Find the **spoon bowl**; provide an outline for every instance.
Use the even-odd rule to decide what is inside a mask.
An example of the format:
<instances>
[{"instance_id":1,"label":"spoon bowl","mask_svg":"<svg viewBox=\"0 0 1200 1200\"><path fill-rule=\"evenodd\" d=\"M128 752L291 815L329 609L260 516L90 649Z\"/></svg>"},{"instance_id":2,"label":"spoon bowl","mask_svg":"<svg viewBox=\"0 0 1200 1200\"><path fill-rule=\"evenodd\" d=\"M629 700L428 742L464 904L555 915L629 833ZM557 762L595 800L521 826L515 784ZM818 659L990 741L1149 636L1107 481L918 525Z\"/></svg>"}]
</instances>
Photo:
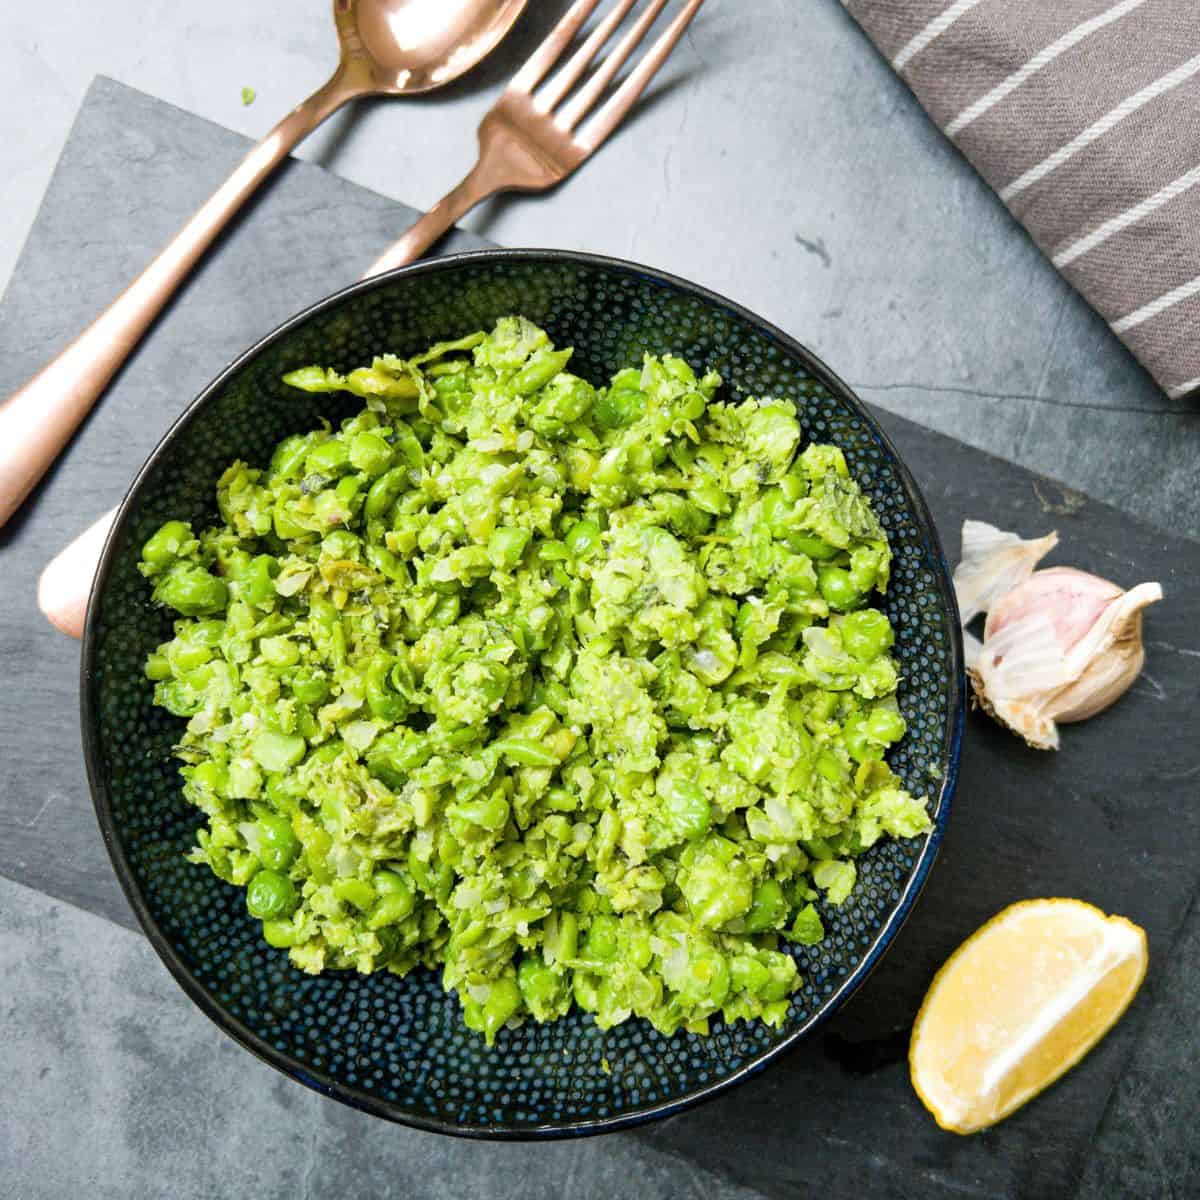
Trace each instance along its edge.
<instances>
[{"instance_id":1,"label":"spoon bowl","mask_svg":"<svg viewBox=\"0 0 1200 1200\"><path fill-rule=\"evenodd\" d=\"M334 13L344 54L358 52L370 59L374 89L389 94L415 94L441 87L461 76L489 53L505 37L525 7L527 0L337 0Z\"/></svg>"}]
</instances>

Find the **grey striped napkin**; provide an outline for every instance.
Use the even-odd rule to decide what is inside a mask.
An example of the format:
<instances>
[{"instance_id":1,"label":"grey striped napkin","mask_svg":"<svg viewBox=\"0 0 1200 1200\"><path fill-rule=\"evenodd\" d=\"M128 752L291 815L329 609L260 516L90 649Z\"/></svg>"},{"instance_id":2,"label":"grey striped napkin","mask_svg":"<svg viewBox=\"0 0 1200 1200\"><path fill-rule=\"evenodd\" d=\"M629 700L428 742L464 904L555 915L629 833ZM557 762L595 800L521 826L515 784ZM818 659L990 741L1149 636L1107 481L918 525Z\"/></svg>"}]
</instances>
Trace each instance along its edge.
<instances>
[{"instance_id":1,"label":"grey striped napkin","mask_svg":"<svg viewBox=\"0 0 1200 1200\"><path fill-rule=\"evenodd\" d=\"M1200 388L1200 65L1200 0L841 0L935 120L981 173L1056 266L1104 318L1170 396L1182 396Z\"/></svg>"}]
</instances>

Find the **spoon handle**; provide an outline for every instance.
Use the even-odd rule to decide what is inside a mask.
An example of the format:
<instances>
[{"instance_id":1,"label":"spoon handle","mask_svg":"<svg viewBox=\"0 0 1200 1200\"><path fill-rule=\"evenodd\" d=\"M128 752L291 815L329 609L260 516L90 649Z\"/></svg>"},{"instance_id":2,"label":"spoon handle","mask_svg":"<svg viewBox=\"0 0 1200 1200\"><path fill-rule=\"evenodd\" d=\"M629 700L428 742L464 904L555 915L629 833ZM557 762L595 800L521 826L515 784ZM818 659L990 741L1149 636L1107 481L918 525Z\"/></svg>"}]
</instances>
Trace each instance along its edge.
<instances>
[{"instance_id":1,"label":"spoon handle","mask_svg":"<svg viewBox=\"0 0 1200 1200\"><path fill-rule=\"evenodd\" d=\"M90 591L110 528L116 516L116 509L111 509L59 552L43 570L38 583L38 605L50 623L61 632L75 639L82 639Z\"/></svg>"},{"instance_id":2,"label":"spoon handle","mask_svg":"<svg viewBox=\"0 0 1200 1200\"><path fill-rule=\"evenodd\" d=\"M66 635L78 639L82 637L90 588L108 532L117 511L112 509L65 547L43 570L38 587L38 605L52 625ZM454 225L461 216L501 187L486 166L477 166L465 179L384 253L366 273L365 278L415 261Z\"/></svg>"},{"instance_id":3,"label":"spoon handle","mask_svg":"<svg viewBox=\"0 0 1200 1200\"><path fill-rule=\"evenodd\" d=\"M0 528L5 523L53 463L132 350L205 250L246 200L298 142L349 99L363 91L350 83L343 65L330 80L283 119L245 158L235 171L154 260L100 316L62 352L0 406Z\"/></svg>"}]
</instances>

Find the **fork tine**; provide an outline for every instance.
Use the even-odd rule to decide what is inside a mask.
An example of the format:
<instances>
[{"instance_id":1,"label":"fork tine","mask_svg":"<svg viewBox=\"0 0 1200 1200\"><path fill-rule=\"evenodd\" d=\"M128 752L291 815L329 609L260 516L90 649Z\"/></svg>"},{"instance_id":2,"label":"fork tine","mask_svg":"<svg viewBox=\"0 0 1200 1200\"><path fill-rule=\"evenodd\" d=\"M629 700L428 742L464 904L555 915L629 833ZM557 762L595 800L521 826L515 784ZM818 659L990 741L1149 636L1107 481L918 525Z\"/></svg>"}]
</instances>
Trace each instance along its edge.
<instances>
[{"instance_id":1,"label":"fork tine","mask_svg":"<svg viewBox=\"0 0 1200 1200\"><path fill-rule=\"evenodd\" d=\"M659 38L616 92L575 138L576 144L589 153L595 150L617 127L668 57L705 0L690 0L668 28Z\"/></svg>"},{"instance_id":2,"label":"fork tine","mask_svg":"<svg viewBox=\"0 0 1200 1200\"><path fill-rule=\"evenodd\" d=\"M515 75L508 86L508 90L530 93L553 66L597 5L600 0L577 0Z\"/></svg>"},{"instance_id":3,"label":"fork tine","mask_svg":"<svg viewBox=\"0 0 1200 1200\"><path fill-rule=\"evenodd\" d=\"M568 62L542 90L536 100L536 105L542 112L548 112L570 91L598 52L610 38L637 0L621 0L616 6L598 25L586 41Z\"/></svg>"},{"instance_id":4,"label":"fork tine","mask_svg":"<svg viewBox=\"0 0 1200 1200\"><path fill-rule=\"evenodd\" d=\"M591 109L633 51L642 40L668 0L654 0L638 19L634 25L578 93L556 117L556 123L566 131L571 131Z\"/></svg>"}]
</instances>

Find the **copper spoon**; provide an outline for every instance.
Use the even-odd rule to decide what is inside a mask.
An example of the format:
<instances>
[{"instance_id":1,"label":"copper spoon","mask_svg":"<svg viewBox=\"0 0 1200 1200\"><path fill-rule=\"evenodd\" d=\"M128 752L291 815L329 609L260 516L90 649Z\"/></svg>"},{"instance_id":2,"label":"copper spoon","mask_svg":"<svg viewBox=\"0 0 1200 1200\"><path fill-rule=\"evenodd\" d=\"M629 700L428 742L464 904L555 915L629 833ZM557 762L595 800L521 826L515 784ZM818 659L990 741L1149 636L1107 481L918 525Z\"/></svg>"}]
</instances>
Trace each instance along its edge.
<instances>
[{"instance_id":1,"label":"copper spoon","mask_svg":"<svg viewBox=\"0 0 1200 1200\"><path fill-rule=\"evenodd\" d=\"M585 73L631 11L636 0L617 0L581 46L543 85L543 81L560 60L600 0L577 0L520 70L485 117L479 129L480 157L468 177L423 217L367 270L365 278L417 260L460 216L489 195L506 190L538 191L555 185L581 165L619 125L674 48L705 0L689 0L608 100L599 104L606 88L646 36L668 0L653 0L586 80ZM44 569L38 585L38 606L54 627L71 637L82 638L90 589L115 513L115 508L104 515L61 551ZM569 101L563 101L576 85L581 85Z\"/></svg>"},{"instance_id":2,"label":"copper spoon","mask_svg":"<svg viewBox=\"0 0 1200 1200\"><path fill-rule=\"evenodd\" d=\"M528 0L334 0L333 13L340 53L338 67L328 81L288 115L249 154L229 178L136 280L71 345L0 406L0 526L4 525L55 460L139 340L207 248L241 206L298 143L345 103L361 96L413 94L428 91L454 81L488 54L511 28Z\"/></svg>"}]
</instances>

